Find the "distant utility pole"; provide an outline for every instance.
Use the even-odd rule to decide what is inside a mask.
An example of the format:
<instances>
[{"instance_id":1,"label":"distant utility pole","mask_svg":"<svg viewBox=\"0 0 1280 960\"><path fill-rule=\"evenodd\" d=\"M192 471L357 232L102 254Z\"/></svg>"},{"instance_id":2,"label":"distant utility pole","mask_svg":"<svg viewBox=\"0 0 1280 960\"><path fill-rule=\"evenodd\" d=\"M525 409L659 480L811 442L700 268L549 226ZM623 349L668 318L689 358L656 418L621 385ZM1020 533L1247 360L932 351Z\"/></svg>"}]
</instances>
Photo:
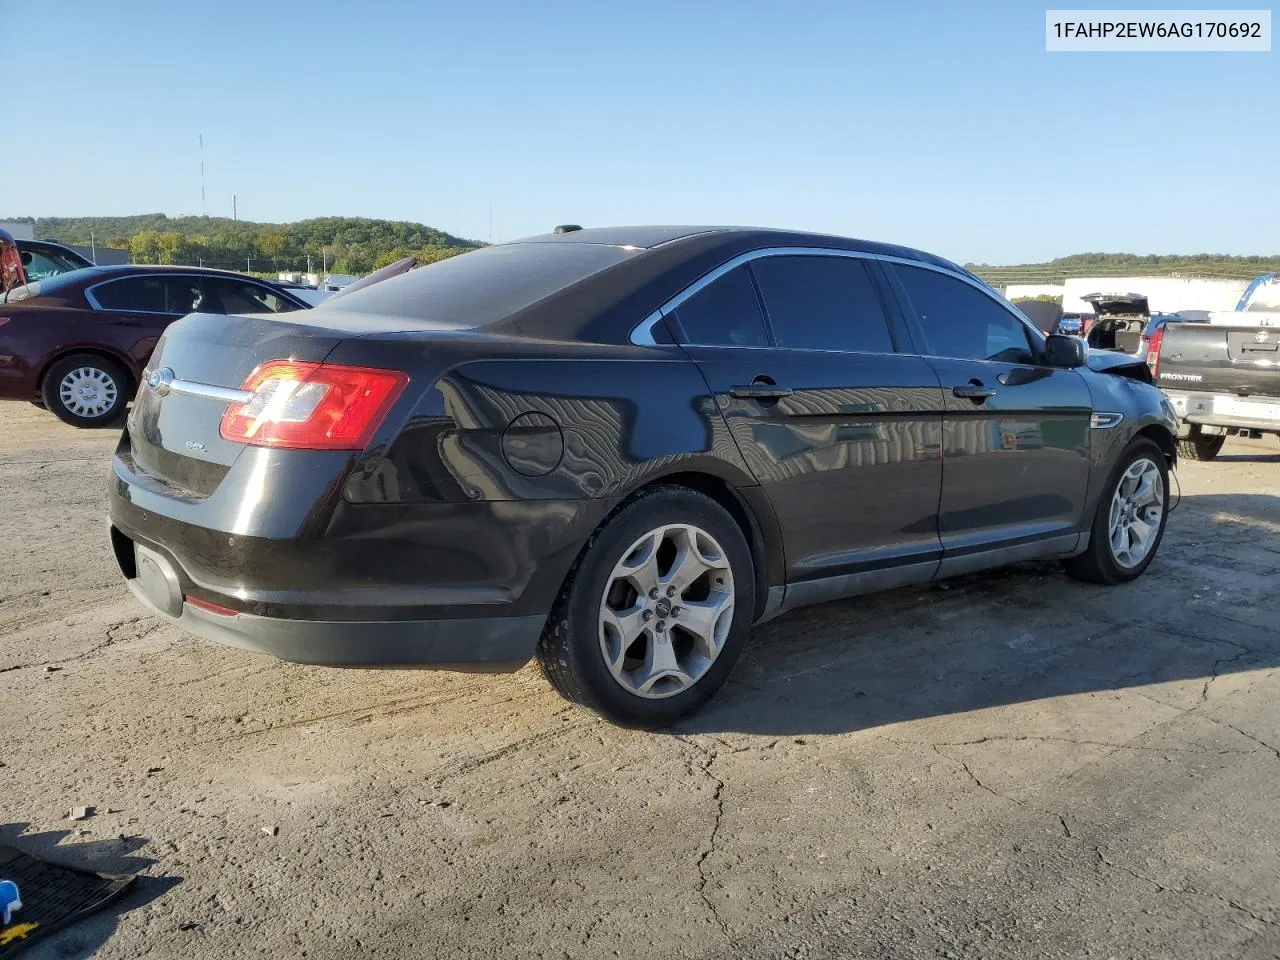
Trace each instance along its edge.
<instances>
[{"instance_id":1,"label":"distant utility pole","mask_svg":"<svg viewBox=\"0 0 1280 960\"><path fill-rule=\"evenodd\" d=\"M91 259L96 266L96 245L94 231L91 230L90 234L91 238Z\"/></svg>"},{"instance_id":2,"label":"distant utility pole","mask_svg":"<svg viewBox=\"0 0 1280 960\"><path fill-rule=\"evenodd\" d=\"M233 221L237 221L237 198L235 194L233 194L232 199L232 217Z\"/></svg>"},{"instance_id":3,"label":"distant utility pole","mask_svg":"<svg viewBox=\"0 0 1280 960\"><path fill-rule=\"evenodd\" d=\"M312 255L308 252L306 256L306 261L307 263L306 270L308 274L312 273Z\"/></svg>"},{"instance_id":4,"label":"distant utility pole","mask_svg":"<svg viewBox=\"0 0 1280 960\"><path fill-rule=\"evenodd\" d=\"M205 176L205 171L203 151L203 137L201 133L199 136L200 162L201 188L201 217L207 216L206 203Z\"/></svg>"},{"instance_id":5,"label":"distant utility pole","mask_svg":"<svg viewBox=\"0 0 1280 960\"><path fill-rule=\"evenodd\" d=\"M249 273L251 270L251 264L250 266L251 257L247 256L246 259L246 273Z\"/></svg>"}]
</instances>

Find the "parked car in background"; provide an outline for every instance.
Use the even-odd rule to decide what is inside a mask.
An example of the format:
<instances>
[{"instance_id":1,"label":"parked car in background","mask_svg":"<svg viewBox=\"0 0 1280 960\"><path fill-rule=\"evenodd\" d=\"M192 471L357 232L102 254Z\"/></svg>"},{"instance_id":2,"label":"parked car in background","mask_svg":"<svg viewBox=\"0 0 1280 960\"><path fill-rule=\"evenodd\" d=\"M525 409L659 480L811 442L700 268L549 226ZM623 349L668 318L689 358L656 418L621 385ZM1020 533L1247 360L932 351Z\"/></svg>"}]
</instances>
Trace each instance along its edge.
<instances>
[{"instance_id":1,"label":"parked car in background","mask_svg":"<svg viewBox=\"0 0 1280 960\"><path fill-rule=\"evenodd\" d=\"M1149 304L1145 296L1137 293L1117 294L1092 293L1080 298L1094 307L1096 319L1087 329L1086 336L1089 346L1094 349L1113 350L1136 355L1139 351L1142 334L1150 318Z\"/></svg>"},{"instance_id":2,"label":"parked car in background","mask_svg":"<svg viewBox=\"0 0 1280 960\"><path fill-rule=\"evenodd\" d=\"M1055 332L1061 335L1072 336L1083 336L1084 332L1084 315L1075 313L1064 313L1059 320Z\"/></svg>"},{"instance_id":3,"label":"parked car in background","mask_svg":"<svg viewBox=\"0 0 1280 960\"><path fill-rule=\"evenodd\" d=\"M275 285L233 273L202 268L133 265L84 268L16 285L0 296L0 399L29 400L45 407L68 424L85 427L116 423L133 394L152 350L167 326L187 313L282 313L309 308L307 303Z\"/></svg>"},{"instance_id":4,"label":"parked car in background","mask_svg":"<svg viewBox=\"0 0 1280 960\"><path fill-rule=\"evenodd\" d=\"M1134 580L1149 566L1164 533L1176 421L1143 362L1042 333L986 284L945 259L899 246L793 232L736 228L643 227L577 230L482 248L339 294L306 313L230 318L193 313L169 328L156 350L114 457L109 497L112 548L123 576L141 602L193 634L291 660L329 665L513 669L534 657L562 695L619 723L658 727L699 706L727 679L752 623L796 607L1033 558L1063 558L1074 575L1108 585Z\"/></svg>"},{"instance_id":5,"label":"parked car in background","mask_svg":"<svg viewBox=\"0 0 1280 960\"><path fill-rule=\"evenodd\" d=\"M1212 322L1168 323L1152 333L1148 361L1157 382L1166 393L1180 419L1180 451L1185 458L1206 461L1216 458L1229 435L1236 434L1259 440L1265 434L1280 435L1280 327L1249 324L1256 315L1268 319L1267 313L1236 312L1239 322L1229 326L1218 322L1216 314Z\"/></svg>"},{"instance_id":6,"label":"parked car in background","mask_svg":"<svg viewBox=\"0 0 1280 960\"><path fill-rule=\"evenodd\" d=\"M44 240L17 239L16 244L21 256L27 281L41 280L55 275L93 266L93 262L76 251L54 241Z\"/></svg>"},{"instance_id":7,"label":"parked car in background","mask_svg":"<svg viewBox=\"0 0 1280 960\"><path fill-rule=\"evenodd\" d=\"M271 281L274 285L289 292L296 297L314 306L332 294L328 291L320 290L316 287L298 282L288 281Z\"/></svg>"}]
</instances>

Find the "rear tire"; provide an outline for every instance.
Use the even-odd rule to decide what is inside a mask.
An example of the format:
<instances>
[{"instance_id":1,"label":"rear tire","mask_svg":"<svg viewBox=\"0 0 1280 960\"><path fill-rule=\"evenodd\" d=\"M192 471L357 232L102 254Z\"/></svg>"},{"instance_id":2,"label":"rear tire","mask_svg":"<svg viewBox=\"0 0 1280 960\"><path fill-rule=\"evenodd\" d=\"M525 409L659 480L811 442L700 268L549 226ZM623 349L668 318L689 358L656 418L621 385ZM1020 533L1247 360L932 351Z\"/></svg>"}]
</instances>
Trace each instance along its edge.
<instances>
[{"instance_id":1,"label":"rear tire","mask_svg":"<svg viewBox=\"0 0 1280 960\"><path fill-rule=\"evenodd\" d=\"M1193 427L1189 436L1178 441L1178 451L1180 457L1190 460L1207 462L1213 460L1220 452L1225 443L1226 434L1211 435L1205 434L1197 427Z\"/></svg>"},{"instance_id":2,"label":"rear tire","mask_svg":"<svg viewBox=\"0 0 1280 960\"><path fill-rule=\"evenodd\" d=\"M1163 537L1168 513L1168 462L1162 450L1151 440L1139 438L1125 448L1102 490L1097 506L1088 549L1065 563L1068 573L1081 580L1106 585L1116 585L1137 579L1153 561Z\"/></svg>"},{"instance_id":3,"label":"rear tire","mask_svg":"<svg viewBox=\"0 0 1280 960\"><path fill-rule=\"evenodd\" d=\"M79 428L110 426L118 422L126 410L132 386L131 378L125 369L115 361L94 354L76 354L58 360L45 373L40 387L45 407L63 422Z\"/></svg>"},{"instance_id":4,"label":"rear tire","mask_svg":"<svg viewBox=\"0 0 1280 960\"><path fill-rule=\"evenodd\" d=\"M543 674L562 696L617 724L643 728L661 728L703 705L727 679L744 645L754 616L755 576L750 552L741 529L727 512L707 496L680 486L656 486L638 494L592 535L556 601L536 651Z\"/></svg>"}]
</instances>

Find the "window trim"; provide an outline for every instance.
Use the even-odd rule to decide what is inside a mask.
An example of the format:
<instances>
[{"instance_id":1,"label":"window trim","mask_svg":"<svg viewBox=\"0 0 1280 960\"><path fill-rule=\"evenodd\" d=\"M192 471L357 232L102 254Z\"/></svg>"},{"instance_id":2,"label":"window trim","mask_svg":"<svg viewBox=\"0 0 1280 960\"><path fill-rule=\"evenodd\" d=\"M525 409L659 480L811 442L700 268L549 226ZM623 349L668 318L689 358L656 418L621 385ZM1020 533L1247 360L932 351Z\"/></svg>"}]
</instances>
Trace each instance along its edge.
<instances>
[{"instance_id":1,"label":"window trim","mask_svg":"<svg viewBox=\"0 0 1280 960\"><path fill-rule=\"evenodd\" d=\"M737 267L765 257L808 255L841 257L899 264L931 270L966 284L981 292L1007 311L1029 331L1033 345L1043 346L1044 337L1030 320L994 290L982 283L955 271L922 261L871 252L822 247L780 246L762 248L737 255L709 271L666 301L632 328L629 337L629 343L644 346L659 346L653 335L654 327L683 303L722 276ZM731 346L730 349L805 349L799 348ZM686 344L709 348L726 345L702 344ZM893 334L892 319L886 316ZM931 354L915 354L927 357ZM922 345L913 345L914 350Z\"/></svg>"}]
</instances>

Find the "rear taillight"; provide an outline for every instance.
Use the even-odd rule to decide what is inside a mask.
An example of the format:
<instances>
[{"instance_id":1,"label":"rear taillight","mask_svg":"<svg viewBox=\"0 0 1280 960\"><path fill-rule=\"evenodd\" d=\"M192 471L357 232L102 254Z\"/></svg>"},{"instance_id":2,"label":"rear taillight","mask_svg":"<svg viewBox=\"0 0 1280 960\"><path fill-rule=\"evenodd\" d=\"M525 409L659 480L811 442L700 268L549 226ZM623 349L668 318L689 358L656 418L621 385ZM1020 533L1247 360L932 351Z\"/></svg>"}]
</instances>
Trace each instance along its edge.
<instances>
[{"instance_id":1,"label":"rear taillight","mask_svg":"<svg viewBox=\"0 0 1280 960\"><path fill-rule=\"evenodd\" d=\"M219 432L226 441L285 448L359 450L366 447L384 417L408 383L408 377L400 371L296 361L272 361L259 366L244 382L241 389L254 395L247 401L230 405L222 419Z\"/></svg>"},{"instance_id":2,"label":"rear taillight","mask_svg":"<svg viewBox=\"0 0 1280 960\"><path fill-rule=\"evenodd\" d=\"M1158 376L1160 359L1160 353L1165 330L1162 326L1149 337L1147 345L1146 362L1154 381Z\"/></svg>"}]
</instances>

